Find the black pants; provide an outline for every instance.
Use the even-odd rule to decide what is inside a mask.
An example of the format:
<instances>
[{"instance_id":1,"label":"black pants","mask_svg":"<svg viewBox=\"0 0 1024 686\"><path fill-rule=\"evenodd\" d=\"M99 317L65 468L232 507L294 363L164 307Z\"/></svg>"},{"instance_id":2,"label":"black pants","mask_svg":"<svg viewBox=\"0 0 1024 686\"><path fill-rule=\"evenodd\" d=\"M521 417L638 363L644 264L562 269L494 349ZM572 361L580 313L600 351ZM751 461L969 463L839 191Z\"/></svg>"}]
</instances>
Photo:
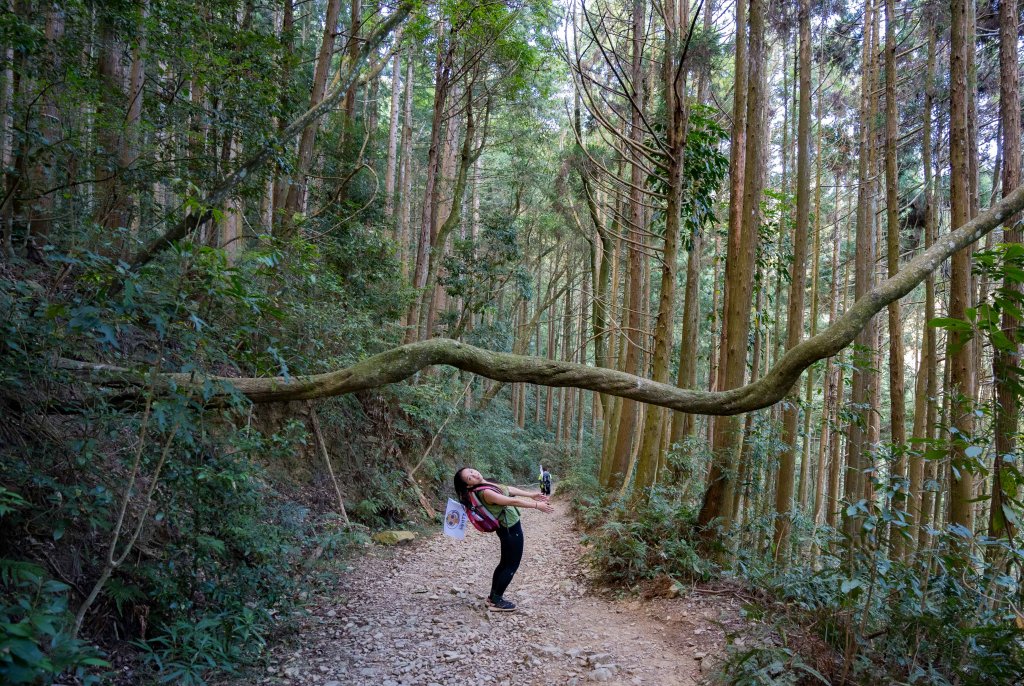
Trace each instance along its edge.
<instances>
[{"instance_id":1,"label":"black pants","mask_svg":"<svg viewBox=\"0 0 1024 686\"><path fill-rule=\"evenodd\" d=\"M500 599L509 585L521 562L524 546L524 538L521 523L517 523L511 527L499 527L496 532L501 543L501 554L499 563L493 573L490 597L493 601Z\"/></svg>"}]
</instances>

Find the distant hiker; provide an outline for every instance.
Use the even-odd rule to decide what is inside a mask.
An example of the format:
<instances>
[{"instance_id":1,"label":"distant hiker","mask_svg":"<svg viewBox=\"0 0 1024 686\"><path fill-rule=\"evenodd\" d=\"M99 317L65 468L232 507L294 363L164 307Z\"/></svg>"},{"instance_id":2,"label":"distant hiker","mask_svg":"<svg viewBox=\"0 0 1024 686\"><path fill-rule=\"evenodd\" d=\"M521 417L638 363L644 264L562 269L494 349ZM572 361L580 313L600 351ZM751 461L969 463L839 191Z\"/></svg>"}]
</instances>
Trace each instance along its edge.
<instances>
[{"instance_id":1,"label":"distant hiker","mask_svg":"<svg viewBox=\"0 0 1024 686\"><path fill-rule=\"evenodd\" d=\"M549 496L551 495L551 490L552 480L550 472L543 470L541 477L541 490L542 494Z\"/></svg>"},{"instance_id":2,"label":"distant hiker","mask_svg":"<svg viewBox=\"0 0 1024 686\"><path fill-rule=\"evenodd\" d=\"M467 509L473 506L472 501L478 498L487 511L497 519L496 532L500 542L500 562L493 572L490 593L487 600L488 609L493 611L510 612L516 610L516 605L503 597L522 559L524 540L518 507L532 508L547 513L554 511L546 495L497 484L487 480L475 469L465 466L454 474L454 487L460 501Z\"/></svg>"},{"instance_id":3,"label":"distant hiker","mask_svg":"<svg viewBox=\"0 0 1024 686\"><path fill-rule=\"evenodd\" d=\"M543 492L543 479L545 471L543 464L539 465L538 478L538 485Z\"/></svg>"}]
</instances>

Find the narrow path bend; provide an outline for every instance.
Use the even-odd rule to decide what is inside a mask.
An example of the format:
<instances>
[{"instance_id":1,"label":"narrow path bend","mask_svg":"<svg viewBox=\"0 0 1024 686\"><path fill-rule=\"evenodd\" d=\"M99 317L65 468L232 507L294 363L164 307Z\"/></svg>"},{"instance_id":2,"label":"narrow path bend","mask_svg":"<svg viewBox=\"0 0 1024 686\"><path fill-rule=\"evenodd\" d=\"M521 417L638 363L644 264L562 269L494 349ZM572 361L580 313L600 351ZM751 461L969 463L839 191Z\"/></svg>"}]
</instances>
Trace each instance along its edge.
<instances>
[{"instance_id":1,"label":"narrow path bend","mask_svg":"<svg viewBox=\"0 0 1024 686\"><path fill-rule=\"evenodd\" d=\"M563 503L556 503L556 512L550 516L533 510L524 511L526 546L523 563L506 595L520 606L516 614L486 613L483 602L498 555L497 537L470 531L462 542L438 534L405 547L382 549L357 561L338 577L333 597L321 599L293 646L276 650L270 667L259 683L319 686L569 685L601 682L626 685L692 686L706 675L710 663L724 651L725 633L741 626L739 602L727 596L694 592L685 597L614 600L591 592L581 557L582 550Z\"/></svg>"}]
</instances>

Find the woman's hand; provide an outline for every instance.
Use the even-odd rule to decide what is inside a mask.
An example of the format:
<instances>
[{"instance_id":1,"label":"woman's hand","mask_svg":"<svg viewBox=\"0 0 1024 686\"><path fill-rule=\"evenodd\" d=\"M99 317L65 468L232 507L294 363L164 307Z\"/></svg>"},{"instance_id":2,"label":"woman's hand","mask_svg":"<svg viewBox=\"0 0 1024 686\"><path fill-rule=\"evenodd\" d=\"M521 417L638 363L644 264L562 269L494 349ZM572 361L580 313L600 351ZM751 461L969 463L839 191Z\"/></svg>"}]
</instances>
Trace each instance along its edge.
<instances>
[{"instance_id":1,"label":"woman's hand","mask_svg":"<svg viewBox=\"0 0 1024 686\"><path fill-rule=\"evenodd\" d=\"M546 502L546 497L544 501L537 501L535 508L541 511L549 514L554 512L554 507L550 503Z\"/></svg>"},{"instance_id":2,"label":"woman's hand","mask_svg":"<svg viewBox=\"0 0 1024 686\"><path fill-rule=\"evenodd\" d=\"M543 494L538 492L539 493L532 493L528 496L536 501L541 502L549 502L549 496Z\"/></svg>"}]
</instances>

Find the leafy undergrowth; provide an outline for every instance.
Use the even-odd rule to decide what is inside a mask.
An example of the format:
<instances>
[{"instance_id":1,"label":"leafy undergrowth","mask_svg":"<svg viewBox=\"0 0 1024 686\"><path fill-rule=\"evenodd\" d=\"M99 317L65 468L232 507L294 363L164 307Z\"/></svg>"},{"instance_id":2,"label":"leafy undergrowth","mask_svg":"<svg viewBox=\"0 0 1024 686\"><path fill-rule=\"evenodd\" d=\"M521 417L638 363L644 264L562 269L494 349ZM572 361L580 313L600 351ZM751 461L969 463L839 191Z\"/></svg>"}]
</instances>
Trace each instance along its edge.
<instances>
[{"instance_id":1,"label":"leafy undergrowth","mask_svg":"<svg viewBox=\"0 0 1024 686\"><path fill-rule=\"evenodd\" d=\"M646 581L665 575L678 582L699 582L714 578L730 578L741 585L751 600L743 609L751 621L746 631L729 637L727 656L712 679L717 684L754 685L898 683L942 686L1016 684L1024 680L1024 625L1019 588L1006 570L1022 563L1021 551L1003 541L967 536L962 528L930 532L930 546L904 560L890 560L875 533L892 517L890 512L863 512L862 534L853 542L828 527L795 532L794 540L800 541L787 566L778 565L769 552L754 545L738 549L726 568L709 561L697 545L694 508L679 488L660 487L642 502L609 501L597 482L592 466L582 465L559 490L570 495L577 521L585 531L589 562L598 580L614 589L638 591ZM738 540L760 540L749 530L764 527L770 542L770 522L752 521L734 536Z\"/></svg>"},{"instance_id":2,"label":"leafy undergrowth","mask_svg":"<svg viewBox=\"0 0 1024 686\"><path fill-rule=\"evenodd\" d=\"M0 459L0 588L0 682L14 684L77 680L81 682L198 684L263 663L268 645L288 632L331 567L368 543L371 529L428 525L408 473L435 506L449 492L454 461L471 455L474 466L504 481L524 480L540 460L553 465L563 459L543 427L518 428L503 401L470 413L463 407L464 380L451 373L424 374L418 383L320 402L316 408L352 525L347 527L338 512L336 491L324 466L306 404L256 409L237 396L223 408L206 407L204 393L177 388L132 398L117 386L88 386L52 363L58 358L108 362L147 375L157 371L212 372L227 376L308 374L346 365L399 341L395 323L409 302L391 252L370 234L347 241L345 251L301 243L248 253L231 265L222 251L183 244L139 275L128 278L116 261L92 252L49 254L45 266L27 264L0 280L0 307L6 350L0 373ZM440 442L427 454L429 439L444 427Z\"/></svg>"}]
</instances>

